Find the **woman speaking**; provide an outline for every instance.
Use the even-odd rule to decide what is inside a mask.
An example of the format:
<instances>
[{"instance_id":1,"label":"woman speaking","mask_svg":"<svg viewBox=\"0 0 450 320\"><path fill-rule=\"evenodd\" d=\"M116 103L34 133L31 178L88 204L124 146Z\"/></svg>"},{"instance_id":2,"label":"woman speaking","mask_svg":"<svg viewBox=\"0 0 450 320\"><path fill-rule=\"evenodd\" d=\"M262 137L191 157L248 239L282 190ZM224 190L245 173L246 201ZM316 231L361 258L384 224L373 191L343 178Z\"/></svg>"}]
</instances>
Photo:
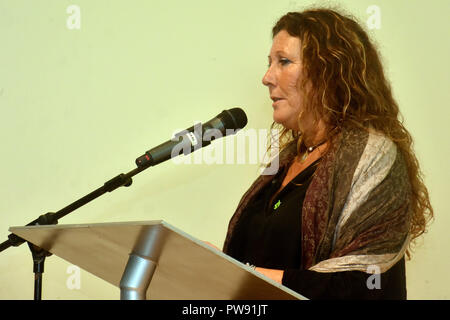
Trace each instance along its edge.
<instances>
[{"instance_id":1,"label":"woman speaking","mask_svg":"<svg viewBox=\"0 0 450 320\"><path fill-rule=\"evenodd\" d=\"M268 58L268 69L262 80L272 99L274 127L281 127L279 142L280 151L276 159L280 168L276 174L259 176L242 198L230 222L222 251L242 262L255 266L256 270L311 299L406 299L405 256L409 257L412 241L425 232L427 223L433 216L427 189L423 183L417 159L412 148L412 138L399 119L399 109L384 73L377 50L369 39L367 34L355 20L330 9L312 9L302 12L291 12L281 17L272 30L273 42ZM370 281L373 272L378 274L378 281Z\"/></svg>"}]
</instances>

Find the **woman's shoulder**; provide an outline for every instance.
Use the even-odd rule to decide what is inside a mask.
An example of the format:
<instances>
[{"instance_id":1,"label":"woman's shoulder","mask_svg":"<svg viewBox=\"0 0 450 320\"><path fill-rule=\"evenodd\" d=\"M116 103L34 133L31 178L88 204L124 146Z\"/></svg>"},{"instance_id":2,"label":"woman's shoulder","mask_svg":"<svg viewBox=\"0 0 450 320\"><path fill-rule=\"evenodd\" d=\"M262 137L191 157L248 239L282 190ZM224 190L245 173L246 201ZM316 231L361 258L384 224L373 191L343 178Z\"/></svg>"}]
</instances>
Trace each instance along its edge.
<instances>
[{"instance_id":1,"label":"woman's shoulder","mask_svg":"<svg viewBox=\"0 0 450 320\"><path fill-rule=\"evenodd\" d=\"M346 127L341 131L334 157L333 165L331 164L338 179L345 177L352 177L353 180L367 176L385 175L394 168L403 167L404 165L401 155L398 151L396 144L385 134L376 130L351 127Z\"/></svg>"},{"instance_id":2,"label":"woman's shoulder","mask_svg":"<svg viewBox=\"0 0 450 320\"><path fill-rule=\"evenodd\" d=\"M339 148L342 152L355 155L358 154L367 157L378 155L391 156L395 156L397 153L397 145L385 134L372 128L344 127L342 131L342 136L340 142L341 146Z\"/></svg>"}]
</instances>

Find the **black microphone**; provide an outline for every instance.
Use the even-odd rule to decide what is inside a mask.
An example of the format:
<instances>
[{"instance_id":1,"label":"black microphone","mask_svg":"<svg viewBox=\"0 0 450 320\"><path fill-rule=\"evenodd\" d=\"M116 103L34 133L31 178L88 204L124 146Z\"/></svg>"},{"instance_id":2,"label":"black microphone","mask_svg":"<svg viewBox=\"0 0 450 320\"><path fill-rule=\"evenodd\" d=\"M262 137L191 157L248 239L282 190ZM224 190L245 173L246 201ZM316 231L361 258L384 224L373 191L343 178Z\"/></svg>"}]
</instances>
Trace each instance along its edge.
<instances>
[{"instance_id":1,"label":"black microphone","mask_svg":"<svg viewBox=\"0 0 450 320\"><path fill-rule=\"evenodd\" d=\"M173 139L163 143L156 147L149 150L143 155L136 159L136 163L139 168L145 168L150 166L154 166L171 158L179 155L181 150L185 156L194 151L210 144L212 140L228 135L235 134L238 130L243 128L247 123L247 117L244 111L240 108L234 108L222 111L219 115L204 124L199 123L176 134Z\"/></svg>"}]
</instances>

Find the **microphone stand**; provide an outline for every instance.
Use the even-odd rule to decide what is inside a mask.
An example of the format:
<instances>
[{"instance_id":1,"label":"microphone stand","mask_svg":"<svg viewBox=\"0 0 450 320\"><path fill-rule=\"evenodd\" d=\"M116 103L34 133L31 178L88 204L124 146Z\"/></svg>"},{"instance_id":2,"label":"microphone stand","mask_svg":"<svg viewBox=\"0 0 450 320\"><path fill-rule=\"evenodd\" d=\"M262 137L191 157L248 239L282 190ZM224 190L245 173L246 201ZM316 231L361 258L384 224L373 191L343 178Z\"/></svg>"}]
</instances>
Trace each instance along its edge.
<instances>
[{"instance_id":1,"label":"microphone stand","mask_svg":"<svg viewBox=\"0 0 450 320\"><path fill-rule=\"evenodd\" d=\"M49 212L38 217L38 218L27 224L27 226L38 225L46 225L57 224L59 219L63 217L107 192L111 192L122 186L129 187L132 183L132 177L135 175L148 168L151 165L141 165L126 174L120 174L106 182L102 186L76 201L56 212ZM42 276L44 269L45 257L52 255L45 250L36 246L28 241L28 245L31 251L33 260L34 286L34 300L41 300L42 288ZM11 233L6 241L0 244L0 252L1 252L12 246L18 246L26 242L25 240L16 235Z\"/></svg>"},{"instance_id":2,"label":"microphone stand","mask_svg":"<svg viewBox=\"0 0 450 320\"><path fill-rule=\"evenodd\" d=\"M172 155L173 148L177 146L182 146L183 153L186 155L202 147L209 145L215 137L214 134L208 139L204 139L203 135L202 124L200 123L188 129L184 130L174 135L179 139L173 139L162 144L148 151L143 155L135 160L137 167L126 174L122 173L108 181L102 186L76 201L56 212L50 212L40 216L26 226L39 225L46 225L57 224L59 219L63 217L107 192L111 192L122 186L129 187L132 183L132 177L149 167L169 159ZM229 110L225 110L220 114L205 124L206 129L205 133L210 129L218 130L222 133L227 129L239 129L244 127L247 123L247 118L244 111L239 108L234 108ZM33 271L35 275L35 281L34 300L41 300L42 284L42 274L44 271L44 266L45 258L52 254L28 242L29 247L32 253L33 261ZM0 252L1 252L12 246L18 246L27 241L11 233L6 241L0 244Z\"/></svg>"}]
</instances>

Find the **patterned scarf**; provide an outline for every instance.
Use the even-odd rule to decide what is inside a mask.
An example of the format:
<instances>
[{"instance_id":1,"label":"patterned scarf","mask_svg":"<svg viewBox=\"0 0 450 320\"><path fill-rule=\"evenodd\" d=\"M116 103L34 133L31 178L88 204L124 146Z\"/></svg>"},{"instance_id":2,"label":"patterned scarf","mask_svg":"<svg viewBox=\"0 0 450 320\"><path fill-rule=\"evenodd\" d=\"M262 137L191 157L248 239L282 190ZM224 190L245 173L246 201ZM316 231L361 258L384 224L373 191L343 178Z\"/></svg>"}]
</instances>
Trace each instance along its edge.
<instances>
[{"instance_id":1,"label":"patterned scarf","mask_svg":"<svg viewBox=\"0 0 450 320\"><path fill-rule=\"evenodd\" d=\"M409 233L411 214L409 207L411 191L406 165L401 154L394 143L383 135L376 132L344 127L340 132L332 137L329 149L322 158L306 193L301 211L302 219L302 268L319 272L358 271L369 272L367 268L375 266L382 272L386 271L404 256L410 239ZM230 221L223 249L224 253L228 253L228 246L234 230L244 209L252 202L259 191L273 179L275 175L266 175L262 173L244 195ZM296 153L296 144L292 143L283 150L275 161L279 161L279 171L290 164Z\"/></svg>"}]
</instances>

